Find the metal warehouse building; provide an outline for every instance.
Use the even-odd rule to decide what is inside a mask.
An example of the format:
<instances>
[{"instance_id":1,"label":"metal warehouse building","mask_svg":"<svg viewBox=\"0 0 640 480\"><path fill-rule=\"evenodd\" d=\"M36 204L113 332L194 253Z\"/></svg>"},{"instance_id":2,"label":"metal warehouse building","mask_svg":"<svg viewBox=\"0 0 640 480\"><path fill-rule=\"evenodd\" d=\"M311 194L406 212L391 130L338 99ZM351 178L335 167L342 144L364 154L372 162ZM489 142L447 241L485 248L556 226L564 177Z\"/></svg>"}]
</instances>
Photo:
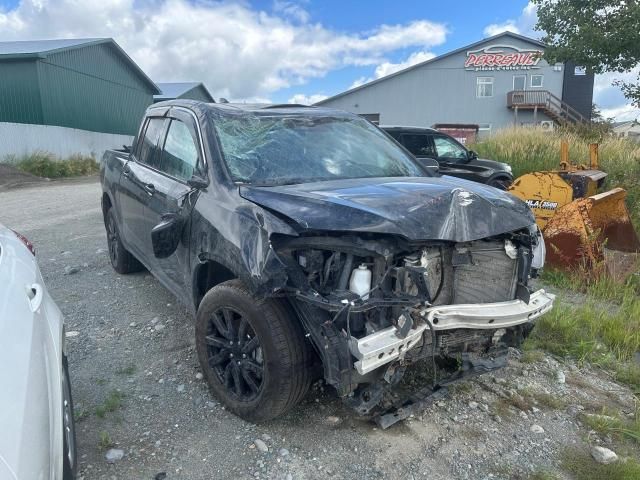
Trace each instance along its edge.
<instances>
[{"instance_id":1,"label":"metal warehouse building","mask_svg":"<svg viewBox=\"0 0 640 480\"><path fill-rule=\"evenodd\" d=\"M594 77L582 68L569 63L551 65L542 58L546 46L539 41L509 32L505 32L453 51L365 84L319 102L316 105L351 111L383 125L395 125L428 127L445 124L449 126L478 125L480 135L511 125L528 125L535 124L550 128L555 124L589 121L591 115Z\"/></svg>"},{"instance_id":2,"label":"metal warehouse building","mask_svg":"<svg viewBox=\"0 0 640 480\"><path fill-rule=\"evenodd\" d=\"M202 83L196 82L177 82L173 83L156 83L162 93L154 95L154 102L177 99L188 99L210 103L215 103L214 99L206 87Z\"/></svg>"},{"instance_id":3,"label":"metal warehouse building","mask_svg":"<svg viewBox=\"0 0 640 480\"><path fill-rule=\"evenodd\" d=\"M7 145L7 142L31 142L45 150L60 154L73 152L101 154L100 150L112 146L121 146L121 142L135 134L144 111L153 101L153 95L159 94L160 90L119 46L113 39L84 39L0 42L0 141L0 154L20 153L21 145ZM49 136L59 139L58 143L51 141L51 149L46 143ZM70 142L67 148L59 145L61 140ZM60 129L75 129L71 133ZM96 151L86 152L93 147Z\"/></svg>"}]
</instances>

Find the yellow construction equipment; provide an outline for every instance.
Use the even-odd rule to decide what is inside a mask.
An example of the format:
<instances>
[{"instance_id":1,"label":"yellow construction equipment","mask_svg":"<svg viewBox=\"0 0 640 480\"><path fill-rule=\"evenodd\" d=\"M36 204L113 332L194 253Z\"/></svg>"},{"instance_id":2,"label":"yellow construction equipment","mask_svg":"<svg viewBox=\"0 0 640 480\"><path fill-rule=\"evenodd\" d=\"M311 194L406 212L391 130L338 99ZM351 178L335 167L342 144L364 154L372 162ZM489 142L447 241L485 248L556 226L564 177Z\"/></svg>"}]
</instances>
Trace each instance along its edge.
<instances>
[{"instance_id":1,"label":"yellow construction equipment","mask_svg":"<svg viewBox=\"0 0 640 480\"><path fill-rule=\"evenodd\" d=\"M602 193L597 193L606 178L606 173L598 169L598 144L590 144L590 166L574 165L569 161L568 142L562 142L560 166L558 170L534 172L518 177L508 189L511 193L525 201L534 213L537 223L543 234L547 247L547 264L566 268L585 267L597 275L602 267L609 269L610 253L616 256L616 269L620 270L621 266L636 261L634 256L628 261L621 261L619 252L626 252L637 255L640 250L640 241L632 225L625 204L626 191L619 187ZM611 272L618 276L625 272Z\"/></svg>"}]
</instances>

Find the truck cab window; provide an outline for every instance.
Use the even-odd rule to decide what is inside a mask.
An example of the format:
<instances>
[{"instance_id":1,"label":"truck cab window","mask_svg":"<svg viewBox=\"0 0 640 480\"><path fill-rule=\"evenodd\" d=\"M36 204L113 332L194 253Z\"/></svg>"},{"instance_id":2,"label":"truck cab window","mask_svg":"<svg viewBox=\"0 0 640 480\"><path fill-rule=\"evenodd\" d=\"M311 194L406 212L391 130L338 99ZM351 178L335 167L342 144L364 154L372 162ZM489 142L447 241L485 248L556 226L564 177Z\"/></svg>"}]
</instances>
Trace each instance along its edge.
<instances>
[{"instance_id":1,"label":"truck cab window","mask_svg":"<svg viewBox=\"0 0 640 480\"><path fill-rule=\"evenodd\" d=\"M433 144L429 135L419 134L402 134L402 143L415 157L436 157L435 152L433 148Z\"/></svg>"},{"instance_id":2,"label":"truck cab window","mask_svg":"<svg viewBox=\"0 0 640 480\"><path fill-rule=\"evenodd\" d=\"M160 169L167 174L178 179L187 180L191 178L196 168L198 161L198 157L196 145L187 126L182 122L172 118L167 134L162 155L162 159Z\"/></svg>"},{"instance_id":3,"label":"truck cab window","mask_svg":"<svg viewBox=\"0 0 640 480\"><path fill-rule=\"evenodd\" d=\"M443 158L466 159L468 155L466 150L461 146L449 138L437 136L434 139L435 147L437 154L437 158Z\"/></svg>"},{"instance_id":4,"label":"truck cab window","mask_svg":"<svg viewBox=\"0 0 640 480\"><path fill-rule=\"evenodd\" d=\"M152 118L154 117L148 119L142 140L138 149L138 153L137 158L140 163L146 164L157 169L159 162L159 157L157 153L157 148L158 140L162 131L165 120L164 118Z\"/></svg>"}]
</instances>

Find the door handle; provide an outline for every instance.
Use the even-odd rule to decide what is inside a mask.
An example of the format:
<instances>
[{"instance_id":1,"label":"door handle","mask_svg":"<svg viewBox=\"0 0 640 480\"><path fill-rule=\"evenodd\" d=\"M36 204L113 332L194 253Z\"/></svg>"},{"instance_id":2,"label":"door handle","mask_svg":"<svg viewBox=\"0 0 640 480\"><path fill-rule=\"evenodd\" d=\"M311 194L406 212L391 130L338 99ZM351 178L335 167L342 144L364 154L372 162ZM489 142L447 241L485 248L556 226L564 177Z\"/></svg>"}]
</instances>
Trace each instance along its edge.
<instances>
[{"instance_id":1,"label":"door handle","mask_svg":"<svg viewBox=\"0 0 640 480\"><path fill-rule=\"evenodd\" d=\"M123 168L122 173L123 176L128 178L131 172L130 168L129 167L125 165Z\"/></svg>"},{"instance_id":2,"label":"door handle","mask_svg":"<svg viewBox=\"0 0 640 480\"><path fill-rule=\"evenodd\" d=\"M155 192L155 187L153 184L149 183L145 184L143 184L143 187L145 191L151 195Z\"/></svg>"},{"instance_id":3,"label":"door handle","mask_svg":"<svg viewBox=\"0 0 640 480\"><path fill-rule=\"evenodd\" d=\"M26 286L26 292L32 312L35 312L39 309L43 299L43 287L37 283Z\"/></svg>"}]
</instances>

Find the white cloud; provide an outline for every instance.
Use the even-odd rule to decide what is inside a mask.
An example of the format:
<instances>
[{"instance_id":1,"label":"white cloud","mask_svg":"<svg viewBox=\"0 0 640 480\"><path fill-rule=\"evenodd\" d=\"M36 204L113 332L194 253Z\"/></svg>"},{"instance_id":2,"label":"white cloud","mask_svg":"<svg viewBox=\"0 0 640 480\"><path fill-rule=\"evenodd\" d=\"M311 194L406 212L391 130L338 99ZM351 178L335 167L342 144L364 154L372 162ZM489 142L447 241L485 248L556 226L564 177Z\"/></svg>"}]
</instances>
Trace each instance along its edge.
<instances>
[{"instance_id":1,"label":"white cloud","mask_svg":"<svg viewBox=\"0 0 640 480\"><path fill-rule=\"evenodd\" d=\"M630 104L627 104L616 107L604 109L601 110L601 114L605 119L612 118L616 121L619 122L634 120L640 120L640 109L634 107Z\"/></svg>"},{"instance_id":2,"label":"white cloud","mask_svg":"<svg viewBox=\"0 0 640 480\"><path fill-rule=\"evenodd\" d=\"M299 4L291 1L281 0L274 0L273 5L273 11L281 14L285 16L289 17L302 23L308 22L310 18L309 13Z\"/></svg>"},{"instance_id":3,"label":"white cloud","mask_svg":"<svg viewBox=\"0 0 640 480\"><path fill-rule=\"evenodd\" d=\"M506 22L499 24L491 24L485 27L484 31L485 36L493 36L503 32L508 31L519 34L521 33L519 28L516 24L514 20L507 20Z\"/></svg>"},{"instance_id":4,"label":"white cloud","mask_svg":"<svg viewBox=\"0 0 640 480\"><path fill-rule=\"evenodd\" d=\"M613 72L609 72L604 74L596 75L594 85L594 103L601 109L602 113L605 118L613 118L617 121L624 121L637 118L640 114L640 109L634 108L622 93L621 88L612 84L616 80L620 80L626 82L637 82L640 74L640 65L628 72L621 73Z\"/></svg>"},{"instance_id":5,"label":"white cloud","mask_svg":"<svg viewBox=\"0 0 640 480\"><path fill-rule=\"evenodd\" d=\"M537 22L537 11L536 7L533 3L529 2L525 7L519 17L515 19L508 19L501 23L490 24L484 28L484 32L485 36L493 36L503 32L507 31L535 38L541 37L541 32L535 31L534 27Z\"/></svg>"},{"instance_id":6,"label":"white cloud","mask_svg":"<svg viewBox=\"0 0 640 480\"><path fill-rule=\"evenodd\" d=\"M289 98L288 103L297 104L308 105L312 105L329 97L327 95L319 94L306 95L304 94L296 94Z\"/></svg>"},{"instance_id":7,"label":"white cloud","mask_svg":"<svg viewBox=\"0 0 640 480\"><path fill-rule=\"evenodd\" d=\"M0 12L0 40L20 40L50 38L96 37L113 37L153 80L160 81L203 81L216 98L242 99L267 96L279 89L303 84L310 79L324 76L330 71L349 65L378 65L385 55L400 48L415 47L423 48L441 44L445 41L447 30L444 25L423 20L400 25L382 25L372 31L347 34L330 30L319 23L310 23L307 12L290 2L276 2L272 12L252 10L248 3L232 3L224 1L150 0L22 0L17 6Z\"/></svg>"},{"instance_id":8,"label":"white cloud","mask_svg":"<svg viewBox=\"0 0 640 480\"><path fill-rule=\"evenodd\" d=\"M618 79L632 81L638 78L639 69L637 68L629 72L621 74L613 72L600 75L596 75L594 86L594 101L601 110L606 118L613 118L619 121L627 120L629 115L633 118L639 114L640 110L634 109L624 97L619 87L612 85L613 80ZM535 5L529 2L517 19L508 19L504 22L488 25L484 30L485 36L492 36L505 31L509 31L535 38L541 38L543 32L534 30L537 19L537 10Z\"/></svg>"},{"instance_id":9,"label":"white cloud","mask_svg":"<svg viewBox=\"0 0 640 480\"><path fill-rule=\"evenodd\" d=\"M353 81L349 88L350 89L356 88L373 80L373 78L369 77L362 76Z\"/></svg>"},{"instance_id":10,"label":"white cloud","mask_svg":"<svg viewBox=\"0 0 640 480\"><path fill-rule=\"evenodd\" d=\"M355 88L376 79L381 78L422 62L429 60L437 56L431 52L421 51L415 51L407 59L398 63L394 63L386 61L378 65L375 70L373 77L367 77L363 76L358 78L351 84L350 89Z\"/></svg>"},{"instance_id":11,"label":"white cloud","mask_svg":"<svg viewBox=\"0 0 640 480\"><path fill-rule=\"evenodd\" d=\"M432 52L418 51L411 54L405 61L397 63L385 62L377 66L375 72L375 78L381 78L409 67L426 61L436 57Z\"/></svg>"}]
</instances>

